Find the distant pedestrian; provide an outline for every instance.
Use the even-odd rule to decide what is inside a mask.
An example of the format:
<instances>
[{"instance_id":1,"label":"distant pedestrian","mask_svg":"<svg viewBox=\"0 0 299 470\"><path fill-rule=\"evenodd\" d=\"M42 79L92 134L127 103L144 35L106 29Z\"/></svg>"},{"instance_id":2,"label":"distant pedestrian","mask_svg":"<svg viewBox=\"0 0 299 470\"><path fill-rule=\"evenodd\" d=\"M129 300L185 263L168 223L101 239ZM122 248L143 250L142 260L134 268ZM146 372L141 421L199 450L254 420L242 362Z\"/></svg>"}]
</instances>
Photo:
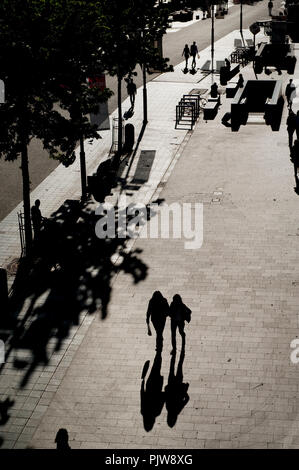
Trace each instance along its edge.
<instances>
[{"instance_id":1,"label":"distant pedestrian","mask_svg":"<svg viewBox=\"0 0 299 470\"><path fill-rule=\"evenodd\" d=\"M210 94L212 98L217 98L218 96L218 86L216 82L215 82L211 85Z\"/></svg>"},{"instance_id":2,"label":"distant pedestrian","mask_svg":"<svg viewBox=\"0 0 299 470\"><path fill-rule=\"evenodd\" d=\"M296 134L298 141L299 139L299 111L297 111L296 116Z\"/></svg>"},{"instance_id":3,"label":"distant pedestrian","mask_svg":"<svg viewBox=\"0 0 299 470\"><path fill-rule=\"evenodd\" d=\"M290 108L288 116L286 123L287 125L287 129L289 140L289 145L290 149L292 147L293 139L293 135L296 129L296 115Z\"/></svg>"},{"instance_id":4,"label":"distant pedestrian","mask_svg":"<svg viewBox=\"0 0 299 470\"><path fill-rule=\"evenodd\" d=\"M289 82L286 87L285 94L285 95L287 99L288 107L290 108L292 107L293 93L295 90L295 86L292 79L290 79Z\"/></svg>"},{"instance_id":5,"label":"distant pedestrian","mask_svg":"<svg viewBox=\"0 0 299 470\"><path fill-rule=\"evenodd\" d=\"M169 306L167 300L163 296L160 291L155 291L152 297L149 302L146 317L146 321L148 328L148 334L151 335L150 324L150 319L156 331L156 351L161 351L163 346L163 332L165 325L166 319L169 313Z\"/></svg>"},{"instance_id":6,"label":"distant pedestrian","mask_svg":"<svg viewBox=\"0 0 299 470\"><path fill-rule=\"evenodd\" d=\"M225 59L225 68L226 66L228 73L230 70L231 64L229 60L226 58Z\"/></svg>"},{"instance_id":7,"label":"distant pedestrian","mask_svg":"<svg viewBox=\"0 0 299 470\"><path fill-rule=\"evenodd\" d=\"M182 53L182 57L183 55L185 59L185 67L187 70L188 66L188 62L190 55L190 50L188 45L186 43Z\"/></svg>"},{"instance_id":8,"label":"distant pedestrian","mask_svg":"<svg viewBox=\"0 0 299 470\"><path fill-rule=\"evenodd\" d=\"M132 78L130 78L127 85L127 91L130 99L131 107L134 107L135 101L135 96L137 92L137 88L135 83L134 83Z\"/></svg>"},{"instance_id":9,"label":"distant pedestrian","mask_svg":"<svg viewBox=\"0 0 299 470\"><path fill-rule=\"evenodd\" d=\"M68 443L69 438L67 429L61 428L60 428L57 433L55 438L55 442L57 447L57 450L64 451L70 450L71 449Z\"/></svg>"},{"instance_id":10,"label":"distant pedestrian","mask_svg":"<svg viewBox=\"0 0 299 470\"><path fill-rule=\"evenodd\" d=\"M42 226L43 218L41 214L40 207L40 201L41 200L37 199L31 209L31 215L32 223L34 234L34 239L38 239L40 234L40 231Z\"/></svg>"},{"instance_id":11,"label":"distant pedestrian","mask_svg":"<svg viewBox=\"0 0 299 470\"><path fill-rule=\"evenodd\" d=\"M298 181L298 176L297 172L299 167L299 140L295 140L294 144L291 149L291 160L294 166L294 172L296 187L297 190L299 186Z\"/></svg>"},{"instance_id":12,"label":"distant pedestrian","mask_svg":"<svg viewBox=\"0 0 299 470\"><path fill-rule=\"evenodd\" d=\"M196 66L196 57L198 54L198 48L195 41L194 41L190 48L190 53L192 57L192 65L191 63L192 68L195 68Z\"/></svg>"},{"instance_id":13,"label":"distant pedestrian","mask_svg":"<svg viewBox=\"0 0 299 470\"><path fill-rule=\"evenodd\" d=\"M244 84L244 79L242 74L240 72L239 77L237 84L237 88L243 88Z\"/></svg>"},{"instance_id":14,"label":"distant pedestrian","mask_svg":"<svg viewBox=\"0 0 299 470\"><path fill-rule=\"evenodd\" d=\"M273 2L270 0L269 0L268 5L269 16L272 16Z\"/></svg>"},{"instance_id":15,"label":"distant pedestrian","mask_svg":"<svg viewBox=\"0 0 299 470\"><path fill-rule=\"evenodd\" d=\"M13 406L15 402L14 400L11 400L8 396L5 400L1 401L0 402L0 425L5 425L8 420L10 416L8 413L9 408Z\"/></svg>"},{"instance_id":16,"label":"distant pedestrian","mask_svg":"<svg viewBox=\"0 0 299 470\"><path fill-rule=\"evenodd\" d=\"M171 319L171 328L172 344L172 348L171 354L175 354L176 350L176 330L178 329L180 334L182 338L182 347L186 346L185 345L185 336L184 327L185 321L190 322L191 318L191 310L184 304L180 295L176 294L174 296L169 309L169 315Z\"/></svg>"}]
</instances>

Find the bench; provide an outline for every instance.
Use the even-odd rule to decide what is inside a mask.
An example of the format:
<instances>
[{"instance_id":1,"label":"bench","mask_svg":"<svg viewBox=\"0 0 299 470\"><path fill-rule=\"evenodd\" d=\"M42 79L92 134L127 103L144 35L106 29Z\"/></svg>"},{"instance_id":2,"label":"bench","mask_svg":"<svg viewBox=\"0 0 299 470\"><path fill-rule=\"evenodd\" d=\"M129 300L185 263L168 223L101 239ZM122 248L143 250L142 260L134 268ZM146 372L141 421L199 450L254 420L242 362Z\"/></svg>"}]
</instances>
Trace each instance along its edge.
<instances>
[{"instance_id":1,"label":"bench","mask_svg":"<svg viewBox=\"0 0 299 470\"><path fill-rule=\"evenodd\" d=\"M260 113L264 118L266 124L270 125L273 131L279 130L281 115L283 106L282 87L282 80L246 80L243 88L239 88L231 104L231 123L232 131L237 131L241 124L245 126L249 113Z\"/></svg>"},{"instance_id":2,"label":"bench","mask_svg":"<svg viewBox=\"0 0 299 470\"><path fill-rule=\"evenodd\" d=\"M295 52L293 44L270 44L264 42L260 43L254 59L254 70L256 74L262 73L264 67L271 66L275 67L279 70L287 70L287 73L291 74L295 72L294 71L296 60Z\"/></svg>"},{"instance_id":3,"label":"bench","mask_svg":"<svg viewBox=\"0 0 299 470\"><path fill-rule=\"evenodd\" d=\"M205 121L214 119L217 113L218 107L219 104L218 99L209 99L204 108L204 114L203 116Z\"/></svg>"},{"instance_id":4,"label":"bench","mask_svg":"<svg viewBox=\"0 0 299 470\"><path fill-rule=\"evenodd\" d=\"M226 87L226 97L229 98L233 98L235 95L238 88L238 87L237 83L229 83Z\"/></svg>"}]
</instances>

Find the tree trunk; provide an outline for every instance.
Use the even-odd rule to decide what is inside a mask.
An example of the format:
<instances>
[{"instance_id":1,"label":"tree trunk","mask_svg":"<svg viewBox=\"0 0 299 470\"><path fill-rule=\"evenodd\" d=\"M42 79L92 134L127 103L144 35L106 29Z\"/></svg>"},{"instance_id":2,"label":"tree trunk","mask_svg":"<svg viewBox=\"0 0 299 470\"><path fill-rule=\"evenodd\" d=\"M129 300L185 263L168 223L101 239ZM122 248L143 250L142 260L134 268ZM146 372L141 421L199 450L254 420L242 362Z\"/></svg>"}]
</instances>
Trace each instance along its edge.
<instances>
[{"instance_id":1,"label":"tree trunk","mask_svg":"<svg viewBox=\"0 0 299 470\"><path fill-rule=\"evenodd\" d=\"M117 160L119 163L120 159L122 150L122 98L121 93L122 77L118 75L118 139L117 156Z\"/></svg>"},{"instance_id":2,"label":"tree trunk","mask_svg":"<svg viewBox=\"0 0 299 470\"><path fill-rule=\"evenodd\" d=\"M82 134L80 137L80 159L81 179L81 189L82 195L81 197L82 201L86 200L87 193L86 174L86 163L84 147L84 138Z\"/></svg>"},{"instance_id":3,"label":"tree trunk","mask_svg":"<svg viewBox=\"0 0 299 470\"><path fill-rule=\"evenodd\" d=\"M146 68L145 64L142 64L143 83L143 126L146 126L147 122L148 122L147 117L147 97L146 78Z\"/></svg>"},{"instance_id":4,"label":"tree trunk","mask_svg":"<svg viewBox=\"0 0 299 470\"><path fill-rule=\"evenodd\" d=\"M21 159L22 178L23 184L23 196L24 218L25 237L26 249L26 257L30 253L32 246L32 237L31 220L31 216L30 209L31 211L30 198L30 184L28 162L28 151L27 144L24 139L22 146Z\"/></svg>"}]
</instances>

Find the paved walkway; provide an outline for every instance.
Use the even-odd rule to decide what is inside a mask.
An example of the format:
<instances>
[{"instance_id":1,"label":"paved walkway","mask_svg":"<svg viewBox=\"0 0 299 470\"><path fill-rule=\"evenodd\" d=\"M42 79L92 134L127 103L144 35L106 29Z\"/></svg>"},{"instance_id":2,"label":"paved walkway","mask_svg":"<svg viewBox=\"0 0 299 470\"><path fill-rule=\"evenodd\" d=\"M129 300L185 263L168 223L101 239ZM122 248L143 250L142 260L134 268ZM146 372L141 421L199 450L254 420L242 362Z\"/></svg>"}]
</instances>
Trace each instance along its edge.
<instances>
[{"instance_id":1,"label":"paved walkway","mask_svg":"<svg viewBox=\"0 0 299 470\"><path fill-rule=\"evenodd\" d=\"M134 247L142 250L142 259L149 267L148 278L135 286L126 274L119 274L114 280L108 318L104 322L89 316L83 319L59 354L53 354L48 368L38 368L25 388L19 391L18 385L24 371L15 372L11 357L0 377L1 398L8 396L16 400L8 423L0 429L4 447L23 448L27 446L53 448L55 435L60 426L69 429L71 448L187 448L296 446L298 438L297 413L297 366L290 363L290 341L297 336L297 228L296 212L298 197L293 190L293 170L289 161L284 114L280 133L273 133L270 128L262 125L248 125L235 134L220 124L220 119L229 108L230 100L223 99L217 118L207 123L200 120L193 133L174 130L174 107L182 94L195 87L208 88L211 82L210 76L198 83L200 74L193 76L194 81L180 81L182 74L179 66L173 75L173 84L161 76L149 85L150 121L139 150L157 150L149 182L132 199L147 202L158 197L168 202L202 202L204 206L204 243L200 251L185 250L183 240L136 240ZM150 360L150 371L154 360L154 337L146 337L145 314L148 300L157 288L169 299L177 292L192 310L192 321L186 328L187 342L183 365L184 381L189 383L189 401L178 416L175 427L168 427L166 407L158 416L151 431L145 431L140 410L141 371L146 360ZM67 198L79 198L79 170L59 168L31 196L42 200L45 215L49 215ZM96 167L111 144L108 132L102 140L89 147L88 174ZM4 261L18 254L15 232L15 211L0 225L0 229L8 231L12 240L11 249L1 254ZM167 324L161 370L165 387L171 365L169 324ZM219 59L224 59L233 48L235 32L218 43ZM142 94L138 92L134 122L140 128ZM244 78L253 76L252 67L244 69ZM201 52L201 61L208 59L207 50ZM54 198L44 202L49 191Z\"/></svg>"}]
</instances>

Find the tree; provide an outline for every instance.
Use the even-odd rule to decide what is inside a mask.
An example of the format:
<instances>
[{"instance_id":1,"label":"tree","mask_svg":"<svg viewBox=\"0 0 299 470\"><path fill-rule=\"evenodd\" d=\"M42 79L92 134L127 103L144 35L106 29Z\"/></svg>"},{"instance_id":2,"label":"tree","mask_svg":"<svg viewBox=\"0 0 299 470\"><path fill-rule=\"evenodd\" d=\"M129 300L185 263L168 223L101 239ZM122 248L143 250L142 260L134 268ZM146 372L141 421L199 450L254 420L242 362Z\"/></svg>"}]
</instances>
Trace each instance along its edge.
<instances>
[{"instance_id":1,"label":"tree","mask_svg":"<svg viewBox=\"0 0 299 470\"><path fill-rule=\"evenodd\" d=\"M158 70L162 72L169 71L173 71L173 65L168 65L169 59L161 57L156 45L157 41L161 40L169 25L169 9L163 5L155 6L155 0L148 0L145 2L141 0L137 0L135 3L135 16L138 27L134 29L134 25L131 25L132 31L132 35L135 36L136 52L136 60L143 72L143 91L144 113L144 126L147 122L147 106L146 83L146 72L150 74L150 69Z\"/></svg>"},{"instance_id":2,"label":"tree","mask_svg":"<svg viewBox=\"0 0 299 470\"><path fill-rule=\"evenodd\" d=\"M168 16L169 12L167 8L157 6L155 0L102 0L102 12L106 28L105 38L102 48L102 62L111 76L116 75L118 82L118 148L117 161L119 160L122 146L122 111L121 84L124 77L132 73L138 63L142 66L144 64L147 70L151 67L159 68L161 71L166 69L166 64L169 60L159 57L158 51L153 42L164 34L168 25Z\"/></svg>"},{"instance_id":3,"label":"tree","mask_svg":"<svg viewBox=\"0 0 299 470\"><path fill-rule=\"evenodd\" d=\"M75 0L3 0L0 5L0 57L1 69L0 78L5 82L6 102L0 108L1 127L0 132L0 156L8 160L14 160L20 156L23 182L23 195L26 249L30 251L32 240L30 208L30 183L28 163L28 146L33 137L40 138L51 156L59 159L66 164L73 163L75 156L75 149L79 135L98 137L95 130L83 116L95 105L95 101L100 99L99 92L86 86L86 79L89 73L97 71L98 63L99 37L93 36L101 30L100 2L83 2ZM69 116L64 116L54 107L54 103L60 100L63 108L69 111ZM73 26L74 14L76 18L78 29ZM70 76L77 87L70 87ZM61 92L61 85L66 85L65 93Z\"/></svg>"},{"instance_id":4,"label":"tree","mask_svg":"<svg viewBox=\"0 0 299 470\"><path fill-rule=\"evenodd\" d=\"M86 170L84 146L84 138L99 138L96 127L91 125L86 116L92 112L97 112L99 103L105 101L111 96L112 92L107 89L103 91L89 84L88 79L92 79L103 72L103 67L101 63L100 41L102 30L101 2L83 2L75 0L68 0L60 10L55 22L59 25L64 24L63 28L58 30L56 51L58 58L51 86L51 90L58 101L61 108L68 112L70 121L66 124L72 128L73 139L75 143L80 142L80 155L82 198L86 197ZM51 148L51 139L47 147L53 157L61 161L63 157L59 153L55 154L55 147ZM73 157L71 153L70 160L64 158L63 164L72 163ZM72 37L71 48L71 52L68 38ZM57 131L54 125L53 140ZM66 128L66 135L70 135Z\"/></svg>"}]
</instances>

